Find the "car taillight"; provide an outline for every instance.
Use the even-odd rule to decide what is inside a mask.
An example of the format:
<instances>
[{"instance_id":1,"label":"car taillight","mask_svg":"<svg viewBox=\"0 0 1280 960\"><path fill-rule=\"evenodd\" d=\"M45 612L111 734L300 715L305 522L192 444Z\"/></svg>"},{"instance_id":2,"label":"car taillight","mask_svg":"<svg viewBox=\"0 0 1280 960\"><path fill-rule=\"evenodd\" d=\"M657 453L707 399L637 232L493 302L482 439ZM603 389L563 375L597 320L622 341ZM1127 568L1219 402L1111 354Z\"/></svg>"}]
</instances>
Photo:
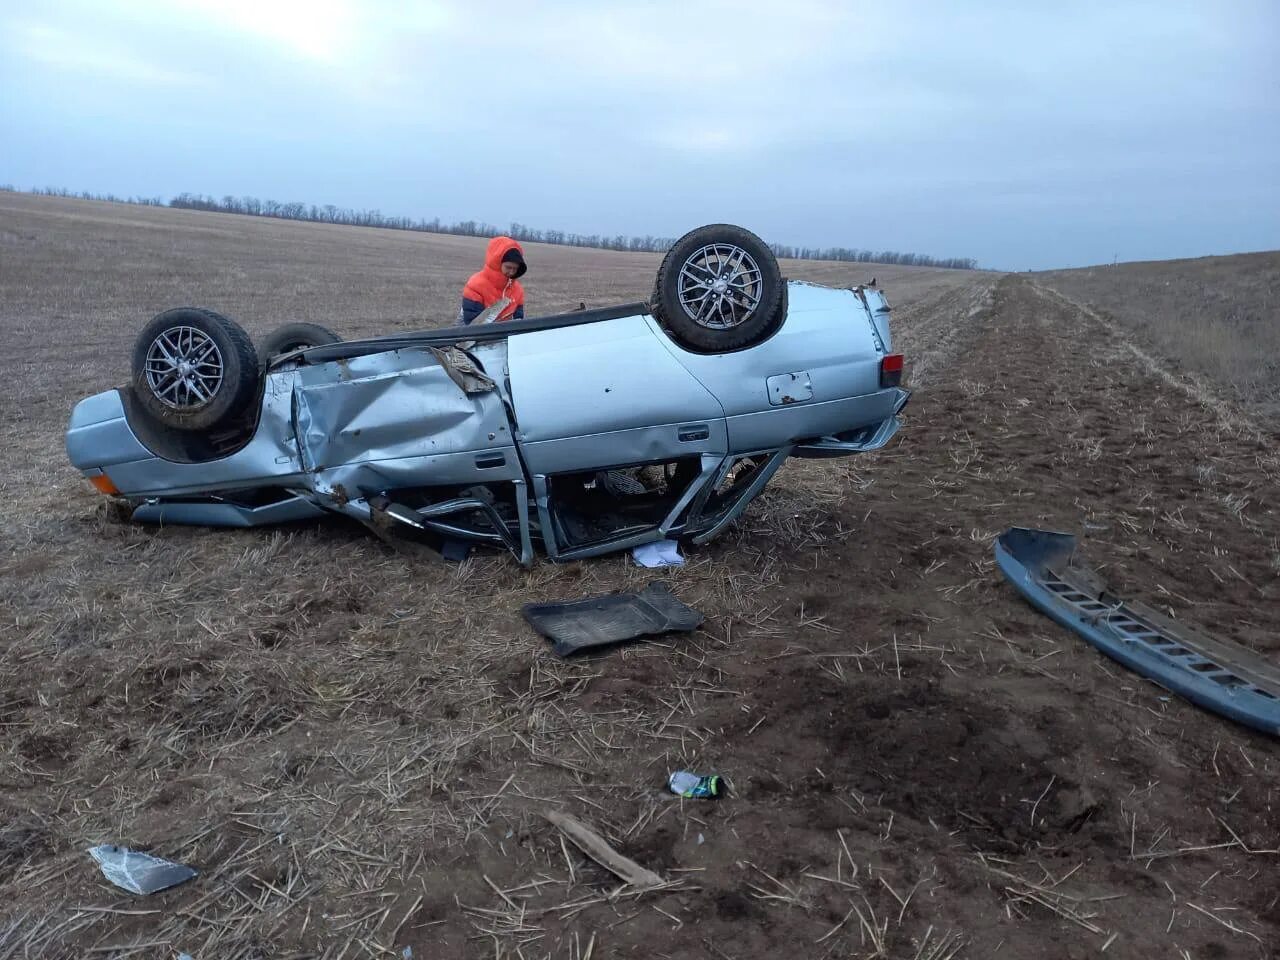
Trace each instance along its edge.
<instances>
[{"instance_id":1,"label":"car taillight","mask_svg":"<svg viewBox=\"0 0 1280 960\"><path fill-rule=\"evenodd\" d=\"M100 492L107 495L118 495L120 492L108 476L104 473L88 477L91 484Z\"/></svg>"},{"instance_id":2,"label":"car taillight","mask_svg":"<svg viewBox=\"0 0 1280 960\"><path fill-rule=\"evenodd\" d=\"M882 357L880 368L880 384L881 388L897 387L901 385L903 375L904 359L902 354L888 354Z\"/></svg>"}]
</instances>

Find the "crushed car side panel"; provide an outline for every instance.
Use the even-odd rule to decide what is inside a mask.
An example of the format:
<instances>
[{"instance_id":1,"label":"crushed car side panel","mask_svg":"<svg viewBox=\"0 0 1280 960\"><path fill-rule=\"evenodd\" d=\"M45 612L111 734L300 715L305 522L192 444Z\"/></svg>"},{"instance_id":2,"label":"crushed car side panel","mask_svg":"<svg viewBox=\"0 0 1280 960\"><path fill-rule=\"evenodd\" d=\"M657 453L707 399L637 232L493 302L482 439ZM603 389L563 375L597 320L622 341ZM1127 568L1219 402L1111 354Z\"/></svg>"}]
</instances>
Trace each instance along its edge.
<instances>
[{"instance_id":1,"label":"crushed car side panel","mask_svg":"<svg viewBox=\"0 0 1280 960\"><path fill-rule=\"evenodd\" d=\"M429 350L406 349L302 368L294 398L299 449L315 490L327 496L356 497L401 487L468 484L523 478L503 400L490 377L472 378L473 392L467 392L456 382L457 365L443 366ZM493 363L502 363L500 344L488 348Z\"/></svg>"}]
</instances>

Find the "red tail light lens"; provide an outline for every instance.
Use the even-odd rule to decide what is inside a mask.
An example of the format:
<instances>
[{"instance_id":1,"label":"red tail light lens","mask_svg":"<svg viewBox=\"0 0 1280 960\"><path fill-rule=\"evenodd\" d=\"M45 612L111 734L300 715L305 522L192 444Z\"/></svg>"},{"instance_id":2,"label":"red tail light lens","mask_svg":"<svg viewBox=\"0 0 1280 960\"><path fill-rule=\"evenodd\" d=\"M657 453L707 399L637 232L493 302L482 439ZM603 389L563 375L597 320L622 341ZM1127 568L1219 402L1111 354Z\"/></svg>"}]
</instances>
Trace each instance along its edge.
<instances>
[{"instance_id":1,"label":"red tail light lens","mask_svg":"<svg viewBox=\"0 0 1280 960\"><path fill-rule=\"evenodd\" d=\"M902 382L904 363L904 358L902 354L888 354L882 357L880 368L880 384L882 389L900 386Z\"/></svg>"}]
</instances>

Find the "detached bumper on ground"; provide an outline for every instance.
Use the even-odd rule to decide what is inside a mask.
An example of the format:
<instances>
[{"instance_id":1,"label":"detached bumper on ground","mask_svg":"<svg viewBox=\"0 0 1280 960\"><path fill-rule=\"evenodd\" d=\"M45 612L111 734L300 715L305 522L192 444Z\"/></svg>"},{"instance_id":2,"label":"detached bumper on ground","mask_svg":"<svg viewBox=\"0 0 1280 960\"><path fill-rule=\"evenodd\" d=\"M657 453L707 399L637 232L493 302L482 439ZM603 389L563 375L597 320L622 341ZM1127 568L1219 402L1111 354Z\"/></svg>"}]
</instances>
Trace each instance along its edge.
<instances>
[{"instance_id":1,"label":"detached bumper on ground","mask_svg":"<svg viewBox=\"0 0 1280 960\"><path fill-rule=\"evenodd\" d=\"M1264 733L1280 736L1280 669L1241 646L1215 639L1166 617L1146 605L1114 595L1099 576L1076 557L1076 538L1068 534L1014 527L996 539L995 558L1002 572L1030 603L1125 666L1202 707Z\"/></svg>"}]
</instances>

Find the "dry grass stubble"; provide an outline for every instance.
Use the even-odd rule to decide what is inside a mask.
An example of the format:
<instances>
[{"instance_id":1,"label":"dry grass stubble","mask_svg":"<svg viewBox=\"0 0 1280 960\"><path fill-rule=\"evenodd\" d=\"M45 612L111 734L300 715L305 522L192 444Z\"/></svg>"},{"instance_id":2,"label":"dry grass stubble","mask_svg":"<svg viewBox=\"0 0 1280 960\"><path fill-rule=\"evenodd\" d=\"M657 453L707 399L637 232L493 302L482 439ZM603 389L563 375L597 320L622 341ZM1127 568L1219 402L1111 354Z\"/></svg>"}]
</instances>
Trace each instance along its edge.
<instances>
[{"instance_id":1,"label":"dry grass stubble","mask_svg":"<svg viewBox=\"0 0 1280 960\"><path fill-rule=\"evenodd\" d=\"M0 956L95 952L106 957L184 948L197 956L255 956L277 942L330 957L372 954L404 943L465 945L494 926L494 917L453 903L486 904L493 892L466 862L439 875L452 850L527 851L551 878L502 896L504 906L539 892L569 900L598 883L591 867L564 861L535 814L549 806L577 803L564 787L577 782L584 798L642 797L646 813L623 825L595 810L597 822L619 841L636 835L659 810L650 793L664 766L696 762L704 733L679 722L716 683L707 653L733 645L732 624L768 621L773 560L751 535L732 565L705 553L672 576L682 597L708 613L715 632L613 655L618 660L653 660L659 676L676 678L659 704L586 710L576 700L601 668L549 659L517 614L521 603L638 587L651 578L618 559L521 571L505 556L481 555L456 568L415 564L339 521L260 532L151 529L118 524L64 461L60 435L75 399L125 380L128 345L145 317L180 302L206 305L235 317L257 334L289 319L317 320L353 336L446 322L462 280L477 265L483 241L262 221L5 194L0 200L0 320L3 324L6 471L0 481L22 509L6 514L1 664L5 825L0 836L7 934ZM646 297L657 257L536 246L530 252L532 312ZM771 547L823 543L829 510L856 488L850 467L796 474L786 496L764 501L750 523ZM97 842L125 842L200 866L199 885L134 903L116 898L87 865L83 848ZM884 284L901 277L897 300L966 280L951 272L875 267ZM859 267L788 263L791 275L852 283ZM646 777L599 783L640 744L649 760Z\"/></svg>"},{"instance_id":2,"label":"dry grass stubble","mask_svg":"<svg viewBox=\"0 0 1280 960\"><path fill-rule=\"evenodd\" d=\"M1280 253L1270 252L1195 259L1123 264L1035 274L1036 281L1104 315L1106 319L1138 340L1140 346L1161 356L1176 374L1185 372L1207 379L1217 391L1271 420L1280 410L1280 326L1274 321L1280 305Z\"/></svg>"},{"instance_id":3,"label":"dry grass stubble","mask_svg":"<svg viewBox=\"0 0 1280 960\"><path fill-rule=\"evenodd\" d=\"M669 576L679 596L708 614L696 634L567 663L554 660L518 617L521 604L637 587L652 578L619 558L522 570L505 556L480 555L457 567L420 564L337 520L272 531L155 530L116 524L64 462L59 439L72 401L121 379L129 339L148 313L184 300L220 308L259 332L281 319L319 319L352 336L414 325L448 310L480 242L49 200L0 197L0 229L21 236L16 260L0 261L1 387L17 418L5 423L5 490L24 507L0 519L12 551L0 565L0 780L0 960L13 956L379 957L412 945L416 955L517 957L693 954L759 958L801 948L816 956L943 958L1007 955L1266 956L1278 923L1264 883L1276 823L1266 791L1275 770L1264 743L1141 684L1024 607L993 574L989 540L1012 521L1082 529L1120 584L1195 619L1209 609L1243 641L1267 650L1275 629L1265 545L1277 474L1274 448L1221 427L1166 380L1133 366L1069 304L987 276L875 267L894 304L898 344L918 359L922 384L901 442L875 457L790 465L732 532ZM542 310L645 296L654 258L537 248L531 292ZM200 880L144 900L127 899L101 881L82 849L100 840L130 843L198 865ZM540 816L549 808L570 811L671 885L640 899L562 841ZM674 767L726 772L735 789L718 804L681 803L660 787ZM794 264L792 275L849 282L848 266Z\"/></svg>"}]
</instances>

